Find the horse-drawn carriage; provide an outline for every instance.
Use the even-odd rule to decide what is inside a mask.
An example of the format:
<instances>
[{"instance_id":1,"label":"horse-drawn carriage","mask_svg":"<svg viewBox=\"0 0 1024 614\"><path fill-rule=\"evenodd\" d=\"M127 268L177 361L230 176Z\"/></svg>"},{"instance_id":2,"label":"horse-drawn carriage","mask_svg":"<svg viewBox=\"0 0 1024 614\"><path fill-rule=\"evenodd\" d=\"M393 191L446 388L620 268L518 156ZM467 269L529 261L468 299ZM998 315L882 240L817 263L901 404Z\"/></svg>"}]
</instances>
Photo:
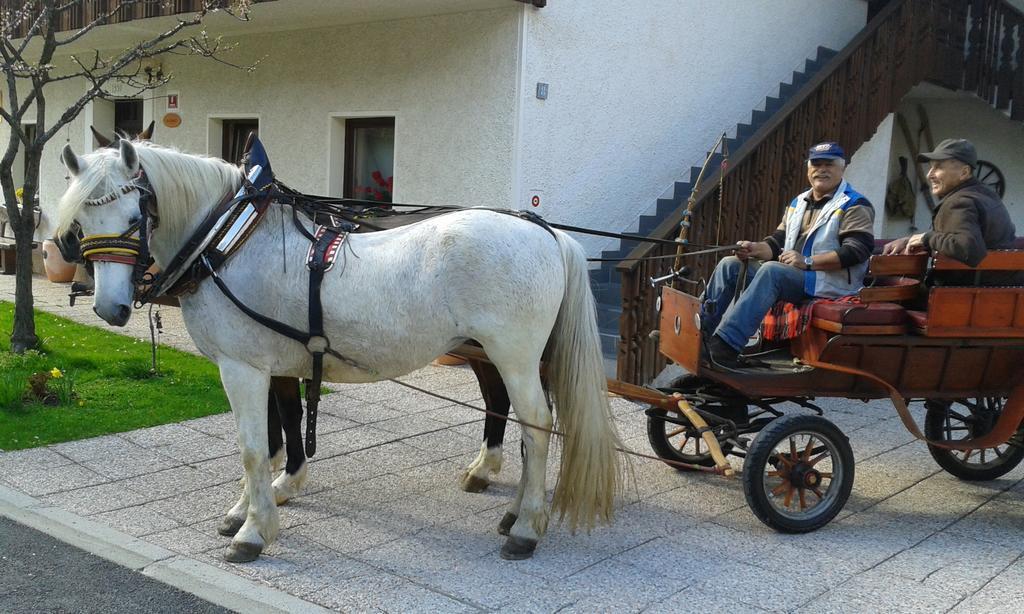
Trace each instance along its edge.
<instances>
[{"instance_id":1,"label":"horse-drawn carriage","mask_svg":"<svg viewBox=\"0 0 1024 614\"><path fill-rule=\"evenodd\" d=\"M869 263L871 276L857 303L822 301L813 306L807 328L785 345L756 354L762 366L735 371L710 368L701 343L699 299L666 286L660 297L660 351L690 372L664 391L648 411L649 442L663 460L722 467L715 452L744 457L743 484L749 507L767 525L785 532L811 531L830 521L843 507L853 485L854 459L848 440L813 403L815 397L839 397L863 400L889 398L909 432L927 441L930 453L943 469L966 481L996 479L1024 460L1024 443L1020 429L1024 408L1024 287L937 286L927 289L927 309L909 309L900 303L921 301L922 280L930 263L933 273L1024 270L1024 251L997 251L990 254L975 270L944 257L910 256L874 256ZM679 410L678 395L706 419L715 438L702 449L701 429ZM923 402L925 410L923 434L908 409L909 402ZM776 407L786 402L812 409L815 413L783 414Z\"/></svg>"},{"instance_id":2,"label":"horse-drawn carriage","mask_svg":"<svg viewBox=\"0 0 1024 614\"><path fill-rule=\"evenodd\" d=\"M513 405L523 424L524 469L517 496L498 528L508 539L501 554L512 559L530 557L547 526L545 467L553 422L539 375L542 355L565 440L553 504L575 526L609 518L622 475L603 379L595 316L582 249L564 233L531 216L485 210L454 211L383 232L355 233L364 220L336 200L304 196L275 183L267 165L246 174L222 162L144 144L123 142L80 158L66 147L63 157L74 179L59 209L61 227L82 234L81 253L96 263L96 313L112 324L125 324L151 253L163 272L147 282L147 301L180 286L183 316L198 347L218 363L237 423L247 480L242 499L226 514L221 532L234 537L226 558L235 561L253 560L277 535L277 483L268 479L268 391L272 377L313 377L307 391L313 401L308 419L312 433L320 377L335 381L362 382L398 377L449 351L472 360L489 410L487 430ZM810 531L828 522L843 507L853 483L853 456L845 436L822 415L785 415L775 406L789 401L815 410L814 397L890 398L913 434L921 436L906 408L907 399L926 399L925 430L933 456L947 470L965 479L991 479L1013 468L1024 455L1016 435L1024 410L1020 383L1024 361L1024 288L931 288L926 312L912 312L895 302L916 297L927 262L925 257L896 256L872 259L873 284L861 292L861 304L816 304L810 326L789 344L758 356L768 367L724 372L708 368L702 357L698 299L667 286L661 295L661 352L691 372L667 389L656 390L608 381L607 390L647 404L648 436L655 452L671 466L733 474L725 455L744 456L743 484L752 509L767 524L782 531ZM501 425L462 482L467 490L481 487L492 445L500 447ZM1024 253L992 253L980 269L1024 269ZM965 268L939 259L935 270ZM327 276L337 257L341 272ZM271 207L280 207L281 215L266 216ZM479 346L459 345L472 338Z\"/></svg>"}]
</instances>

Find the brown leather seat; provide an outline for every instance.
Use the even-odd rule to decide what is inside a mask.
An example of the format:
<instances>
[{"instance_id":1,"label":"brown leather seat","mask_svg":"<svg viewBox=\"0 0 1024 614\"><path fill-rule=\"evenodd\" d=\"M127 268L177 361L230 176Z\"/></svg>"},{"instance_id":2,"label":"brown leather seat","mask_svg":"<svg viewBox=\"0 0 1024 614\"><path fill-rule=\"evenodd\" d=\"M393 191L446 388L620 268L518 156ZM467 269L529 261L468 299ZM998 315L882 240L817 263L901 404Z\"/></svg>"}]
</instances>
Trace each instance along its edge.
<instances>
[{"instance_id":1,"label":"brown leather seat","mask_svg":"<svg viewBox=\"0 0 1024 614\"><path fill-rule=\"evenodd\" d=\"M904 324L907 320L907 312L902 306L894 303L882 302L864 304L835 302L819 302L814 305L813 312L813 317L845 325L862 326L887 326Z\"/></svg>"},{"instance_id":2,"label":"brown leather seat","mask_svg":"<svg viewBox=\"0 0 1024 614\"><path fill-rule=\"evenodd\" d=\"M906 312L911 324L917 331L925 331L928 316L927 311L913 310L907 310Z\"/></svg>"}]
</instances>

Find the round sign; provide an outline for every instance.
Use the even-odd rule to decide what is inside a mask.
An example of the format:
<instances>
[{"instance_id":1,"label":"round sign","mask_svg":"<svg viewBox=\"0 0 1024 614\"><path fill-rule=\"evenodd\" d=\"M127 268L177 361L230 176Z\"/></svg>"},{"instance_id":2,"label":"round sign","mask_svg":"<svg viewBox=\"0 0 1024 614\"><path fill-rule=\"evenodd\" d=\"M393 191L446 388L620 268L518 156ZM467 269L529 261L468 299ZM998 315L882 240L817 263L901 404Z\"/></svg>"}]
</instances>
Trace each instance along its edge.
<instances>
[{"instance_id":1,"label":"round sign","mask_svg":"<svg viewBox=\"0 0 1024 614\"><path fill-rule=\"evenodd\" d=\"M182 120L180 115L176 113L168 113L164 115L164 116L162 121L165 127L171 128L175 128L181 125Z\"/></svg>"},{"instance_id":2,"label":"round sign","mask_svg":"<svg viewBox=\"0 0 1024 614\"><path fill-rule=\"evenodd\" d=\"M532 206L537 207L540 205L540 199L539 195L533 195L531 199L531 202Z\"/></svg>"}]
</instances>

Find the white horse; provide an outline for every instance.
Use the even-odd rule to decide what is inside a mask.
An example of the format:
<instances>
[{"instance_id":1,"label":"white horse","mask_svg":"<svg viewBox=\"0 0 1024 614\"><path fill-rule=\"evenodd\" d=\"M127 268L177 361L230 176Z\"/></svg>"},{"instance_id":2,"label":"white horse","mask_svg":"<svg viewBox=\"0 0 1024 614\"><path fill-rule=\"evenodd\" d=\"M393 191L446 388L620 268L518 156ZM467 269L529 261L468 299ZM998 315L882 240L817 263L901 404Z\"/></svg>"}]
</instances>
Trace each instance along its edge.
<instances>
[{"instance_id":1,"label":"white horse","mask_svg":"<svg viewBox=\"0 0 1024 614\"><path fill-rule=\"evenodd\" d=\"M509 215L483 210L463 210L392 230L348 236L345 258L326 275L322 287L325 334L332 348L357 366L326 356L323 377L335 382L366 382L396 377L419 368L468 339L479 341L499 371L519 419L542 428L524 428L523 472L515 500L502 522L509 536L501 551L504 558L529 558L548 525L545 482L551 418L538 372L544 354L560 429L564 432L562 460L551 507L574 528L610 520L623 477L616 451L619 444L610 413L598 341L595 308L581 246L565 234ZM224 526L239 527L224 555L228 561L253 561L280 530L267 455L267 394L270 376L310 377L312 360L305 347L247 318L209 279L194 293L180 297L183 319L198 349L217 364L236 422L246 480L243 496L224 518ZM141 168L153 189L159 223L149 236L149 249L157 265L164 268L222 196L235 192L243 180L239 169L221 160L191 155L147 143L122 141L118 150L101 150L79 157L67 146L61 155L73 178L56 211L61 233L77 219L87 237L118 235L140 220L139 191L135 184ZM292 225L289 210L283 215L268 215L244 245L218 271L227 286L249 308L297 329L307 330L308 272L304 265L309 243ZM94 311L111 325L124 325L130 317L133 299L132 265L96 257Z\"/></svg>"}]
</instances>

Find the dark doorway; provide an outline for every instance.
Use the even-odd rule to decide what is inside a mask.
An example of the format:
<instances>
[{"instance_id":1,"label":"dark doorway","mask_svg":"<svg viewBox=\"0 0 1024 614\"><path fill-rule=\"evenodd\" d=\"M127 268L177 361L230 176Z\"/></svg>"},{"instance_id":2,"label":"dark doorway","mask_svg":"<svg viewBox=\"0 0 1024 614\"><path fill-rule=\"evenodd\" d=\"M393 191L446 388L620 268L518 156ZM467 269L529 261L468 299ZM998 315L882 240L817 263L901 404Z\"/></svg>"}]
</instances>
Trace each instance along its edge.
<instances>
[{"instance_id":1,"label":"dark doorway","mask_svg":"<svg viewBox=\"0 0 1024 614\"><path fill-rule=\"evenodd\" d=\"M225 119L222 123L222 158L227 161L236 164L240 163L247 138L251 132L258 136L259 132L259 123L257 119Z\"/></svg>"}]
</instances>

